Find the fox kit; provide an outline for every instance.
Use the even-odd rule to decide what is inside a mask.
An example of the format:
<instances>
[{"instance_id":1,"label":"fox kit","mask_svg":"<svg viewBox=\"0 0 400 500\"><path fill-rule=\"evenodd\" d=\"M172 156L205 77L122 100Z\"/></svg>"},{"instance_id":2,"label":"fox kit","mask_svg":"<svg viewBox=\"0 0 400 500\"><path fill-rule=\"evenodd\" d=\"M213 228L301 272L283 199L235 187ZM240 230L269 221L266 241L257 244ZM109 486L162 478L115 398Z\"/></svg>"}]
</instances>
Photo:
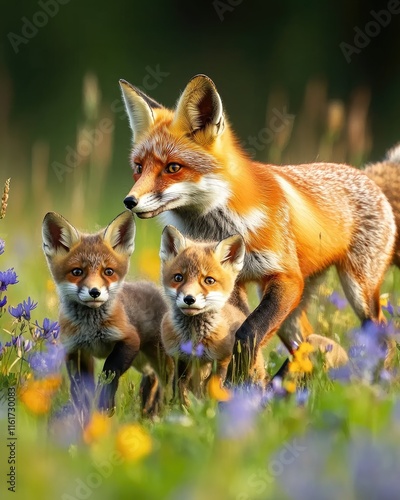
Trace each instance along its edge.
<instances>
[{"instance_id":1,"label":"fox kit","mask_svg":"<svg viewBox=\"0 0 400 500\"><path fill-rule=\"evenodd\" d=\"M324 271L332 265L336 266L346 296L361 321L382 321L383 317L379 303L380 287L386 270L392 259L396 228L391 206L379 188L365 173L346 165L326 163L317 163L285 166L265 165L250 159L239 145L226 118L220 97L213 82L205 75L198 75L191 80L180 97L174 111L165 108L125 81L121 81L122 93L133 134L133 147L131 159L135 184L124 200L126 207L142 218L150 218L162 213L164 221L175 226L186 236L196 239L220 240L232 234L239 234L244 238L246 250L243 267L238 278L238 288L251 281L258 283L261 299L259 306L250 314L237 331L236 353L241 348L252 354L264 339L269 339L276 331L291 353L302 341L302 312L313 289Z\"/></svg>"},{"instance_id":2,"label":"fox kit","mask_svg":"<svg viewBox=\"0 0 400 500\"><path fill-rule=\"evenodd\" d=\"M246 317L242 310L227 301L234 289L236 279L243 266L245 247L242 237L238 235L229 237L219 242L207 242L193 241L184 237L174 226L167 226L163 231L161 243L160 256L162 263L162 278L165 294L170 302L170 307L162 322L162 341L167 353L179 360L178 371L181 399L186 403L186 389L190 382L191 376L200 380L191 385L194 392L198 392L202 381L211 373L212 363L216 362L216 373L222 385L226 377L228 366L231 360L235 341L235 333ZM255 381L264 383L265 373L263 358L260 350L251 378ZM192 356L187 351L187 344L194 351L199 350L197 360L201 368L201 374L189 373L194 370L189 366Z\"/></svg>"},{"instance_id":3,"label":"fox kit","mask_svg":"<svg viewBox=\"0 0 400 500\"><path fill-rule=\"evenodd\" d=\"M164 299L156 286L149 282L123 283L129 267L129 260L134 248L135 226L132 214L126 211L114 219L106 229L94 234L82 234L59 214L50 211L43 220L43 248L52 275L56 284L60 300L59 320L61 329L61 337L66 350L67 366L71 381L71 393L75 406L87 415L94 390L93 358L106 358L103 370L104 375L114 375L110 383L102 387L99 399L99 408L112 414L115 406L115 395L120 377L132 364L146 375L142 378L142 410L151 414L158 402L155 398L159 382L152 368L162 380L167 380L165 371L168 364L161 343L160 329L162 317L167 308Z\"/></svg>"},{"instance_id":4,"label":"fox kit","mask_svg":"<svg viewBox=\"0 0 400 500\"><path fill-rule=\"evenodd\" d=\"M378 163L367 165L365 169L366 174L380 187L388 199L393 209L396 221L397 231L397 236L393 261L393 264L400 268L400 143L389 151L383 161Z\"/></svg>"}]
</instances>

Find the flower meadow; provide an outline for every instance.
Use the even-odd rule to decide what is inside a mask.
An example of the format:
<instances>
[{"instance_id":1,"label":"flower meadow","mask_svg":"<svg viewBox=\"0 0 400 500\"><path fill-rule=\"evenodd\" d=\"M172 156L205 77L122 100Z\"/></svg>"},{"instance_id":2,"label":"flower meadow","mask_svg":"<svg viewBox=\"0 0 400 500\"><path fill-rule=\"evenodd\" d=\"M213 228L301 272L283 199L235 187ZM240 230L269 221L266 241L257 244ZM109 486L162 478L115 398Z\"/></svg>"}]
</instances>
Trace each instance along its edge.
<instances>
[{"instance_id":1,"label":"flower meadow","mask_svg":"<svg viewBox=\"0 0 400 500\"><path fill-rule=\"evenodd\" d=\"M54 288L48 286L48 276L40 275L39 296L35 296L26 285L17 293L22 281L19 266L6 239L0 239L0 466L0 498L85 499L89 498L188 499L371 499L397 498L400 487L400 449L397 444L400 434L400 374L396 343L400 335L399 270L389 270L381 300L388 324L383 328L368 324L361 328L354 317L332 272L311 305L310 316L318 332L341 342L349 355L349 362L340 368L325 370L324 352L315 352L310 344L302 344L290 362L285 378L274 378L266 391L250 386L219 387L218 379L211 377L205 398L199 399L190 394L190 408L183 408L172 402L154 419L141 419L139 407L139 376L132 368L122 377L118 391L116 414L110 418L93 409L89 421L82 424L70 403L68 382L58 322ZM270 374L275 373L288 355L277 340L265 349L265 363ZM202 355L201 347L186 343L181 350L194 357ZM47 302L54 316L42 316L41 301ZM386 364L388 338L393 349L390 362ZM9 253L12 267L2 265ZM95 368L100 372L101 362Z\"/></svg>"}]
</instances>

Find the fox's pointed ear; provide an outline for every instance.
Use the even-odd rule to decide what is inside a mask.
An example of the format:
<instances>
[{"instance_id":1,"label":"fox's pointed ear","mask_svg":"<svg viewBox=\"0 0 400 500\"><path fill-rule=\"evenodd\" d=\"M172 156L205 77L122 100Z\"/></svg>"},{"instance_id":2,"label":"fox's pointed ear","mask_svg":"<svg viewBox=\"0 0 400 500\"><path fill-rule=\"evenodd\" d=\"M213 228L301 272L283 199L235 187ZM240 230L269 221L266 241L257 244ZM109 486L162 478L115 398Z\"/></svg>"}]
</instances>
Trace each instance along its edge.
<instances>
[{"instance_id":1,"label":"fox's pointed ear","mask_svg":"<svg viewBox=\"0 0 400 500\"><path fill-rule=\"evenodd\" d=\"M124 80L119 80L123 99L133 134L133 142L136 143L140 140L143 134L147 132L154 122L154 118L153 109L162 107L161 105L149 97L144 93Z\"/></svg>"},{"instance_id":2,"label":"fox's pointed ear","mask_svg":"<svg viewBox=\"0 0 400 500\"><path fill-rule=\"evenodd\" d=\"M106 228L104 231L103 236L104 241L108 243L116 252L127 255L131 255L133 253L135 245L135 238L136 228L133 215L131 211L126 210L115 218Z\"/></svg>"},{"instance_id":3,"label":"fox's pointed ear","mask_svg":"<svg viewBox=\"0 0 400 500\"><path fill-rule=\"evenodd\" d=\"M242 236L238 235L234 235L223 240L218 243L215 248L215 252L219 259L222 265L227 264L231 265L238 274L242 269L244 264L245 250L245 244Z\"/></svg>"},{"instance_id":4,"label":"fox's pointed ear","mask_svg":"<svg viewBox=\"0 0 400 500\"><path fill-rule=\"evenodd\" d=\"M187 245L186 241L183 235L175 227L171 225L167 225L164 229L162 233L161 241L161 245L159 255L162 262L168 261L168 260L177 256Z\"/></svg>"},{"instance_id":5,"label":"fox's pointed ear","mask_svg":"<svg viewBox=\"0 0 400 500\"><path fill-rule=\"evenodd\" d=\"M42 235L43 249L45 254L50 257L59 252L68 252L74 244L80 241L80 235L76 228L69 223L64 217L54 212L50 212L45 215L42 225Z\"/></svg>"},{"instance_id":6,"label":"fox's pointed ear","mask_svg":"<svg viewBox=\"0 0 400 500\"><path fill-rule=\"evenodd\" d=\"M204 140L211 141L223 132L224 128L224 122L223 107L221 99L212 80L204 75L197 75L191 79L189 83L183 92L178 102L174 122L180 127L188 133L193 134L199 131L203 131L205 135Z\"/></svg>"}]
</instances>

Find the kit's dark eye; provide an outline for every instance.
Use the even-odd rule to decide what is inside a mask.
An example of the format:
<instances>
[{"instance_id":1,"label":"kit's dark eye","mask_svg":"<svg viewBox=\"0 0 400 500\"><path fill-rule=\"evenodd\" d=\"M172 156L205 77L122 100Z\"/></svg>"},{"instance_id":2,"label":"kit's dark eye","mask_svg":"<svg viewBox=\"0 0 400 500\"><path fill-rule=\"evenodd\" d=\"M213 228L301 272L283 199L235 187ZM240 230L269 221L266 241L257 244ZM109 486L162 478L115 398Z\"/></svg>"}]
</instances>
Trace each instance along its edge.
<instances>
[{"instance_id":1,"label":"kit's dark eye","mask_svg":"<svg viewBox=\"0 0 400 500\"><path fill-rule=\"evenodd\" d=\"M179 273L178 273L174 275L173 278L175 282L182 282L183 280L183 275Z\"/></svg>"},{"instance_id":2,"label":"kit's dark eye","mask_svg":"<svg viewBox=\"0 0 400 500\"><path fill-rule=\"evenodd\" d=\"M180 165L176 163L169 163L165 169L166 172L170 174L176 173L182 168L181 165Z\"/></svg>"},{"instance_id":3,"label":"kit's dark eye","mask_svg":"<svg viewBox=\"0 0 400 500\"><path fill-rule=\"evenodd\" d=\"M204 279L204 280L207 285L213 285L215 282L216 281L213 277L209 276Z\"/></svg>"},{"instance_id":4,"label":"kit's dark eye","mask_svg":"<svg viewBox=\"0 0 400 500\"><path fill-rule=\"evenodd\" d=\"M83 274L83 270L80 268L74 268L71 272L72 275L78 277L76 276L81 276Z\"/></svg>"},{"instance_id":5,"label":"kit's dark eye","mask_svg":"<svg viewBox=\"0 0 400 500\"><path fill-rule=\"evenodd\" d=\"M139 175L142 174L143 168L143 166L141 164L137 163L135 163L134 172L135 175Z\"/></svg>"},{"instance_id":6,"label":"kit's dark eye","mask_svg":"<svg viewBox=\"0 0 400 500\"><path fill-rule=\"evenodd\" d=\"M104 271L104 274L107 276L112 276L114 274L114 270L110 268L106 268Z\"/></svg>"}]
</instances>

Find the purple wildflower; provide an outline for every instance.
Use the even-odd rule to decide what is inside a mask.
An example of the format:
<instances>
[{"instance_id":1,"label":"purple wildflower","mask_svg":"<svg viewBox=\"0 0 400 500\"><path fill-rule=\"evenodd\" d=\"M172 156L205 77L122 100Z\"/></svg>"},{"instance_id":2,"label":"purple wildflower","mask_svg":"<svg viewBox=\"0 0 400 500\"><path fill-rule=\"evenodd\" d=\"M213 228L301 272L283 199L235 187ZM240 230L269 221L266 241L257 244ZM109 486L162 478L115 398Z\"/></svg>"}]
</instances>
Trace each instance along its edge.
<instances>
[{"instance_id":1,"label":"purple wildflower","mask_svg":"<svg viewBox=\"0 0 400 500\"><path fill-rule=\"evenodd\" d=\"M263 398L262 389L253 386L248 388L244 387L235 390L231 399L220 406L219 425L219 433L222 438L233 439L239 439L248 434L251 430L257 415L263 406Z\"/></svg>"},{"instance_id":2,"label":"purple wildflower","mask_svg":"<svg viewBox=\"0 0 400 500\"><path fill-rule=\"evenodd\" d=\"M30 321L31 317L30 312L37 307L38 303L37 302L35 303L29 296L27 301L24 300L22 305L24 310L23 317L28 321Z\"/></svg>"},{"instance_id":3,"label":"purple wildflower","mask_svg":"<svg viewBox=\"0 0 400 500\"><path fill-rule=\"evenodd\" d=\"M386 333L384 328L369 322L360 329L353 331L351 335L353 339L353 344L349 351L349 356L351 360L355 371L360 377L371 381L375 378L377 369L383 362L387 353L387 344L384 338Z\"/></svg>"},{"instance_id":4,"label":"purple wildflower","mask_svg":"<svg viewBox=\"0 0 400 500\"><path fill-rule=\"evenodd\" d=\"M272 378L272 386L273 394L279 397L281 397L286 396L287 392L283 385L282 377L276 376Z\"/></svg>"},{"instance_id":5,"label":"purple wildflower","mask_svg":"<svg viewBox=\"0 0 400 500\"><path fill-rule=\"evenodd\" d=\"M341 310L346 307L348 303L347 300L339 295L338 292L334 291L328 298L331 303L339 310Z\"/></svg>"},{"instance_id":6,"label":"purple wildflower","mask_svg":"<svg viewBox=\"0 0 400 500\"><path fill-rule=\"evenodd\" d=\"M192 354L192 343L189 339L189 341L182 343L180 347L181 347L181 351L185 354L190 355Z\"/></svg>"},{"instance_id":7,"label":"purple wildflower","mask_svg":"<svg viewBox=\"0 0 400 500\"><path fill-rule=\"evenodd\" d=\"M14 347L19 351L23 350L25 340L22 334L18 334L20 335L13 336L10 344Z\"/></svg>"},{"instance_id":8,"label":"purple wildflower","mask_svg":"<svg viewBox=\"0 0 400 500\"><path fill-rule=\"evenodd\" d=\"M23 335L21 334L12 338L11 345L12 345L17 348L18 351L27 352L28 352L32 349L34 345L32 341L28 339L24 339Z\"/></svg>"},{"instance_id":9,"label":"purple wildflower","mask_svg":"<svg viewBox=\"0 0 400 500\"><path fill-rule=\"evenodd\" d=\"M0 299L0 309L4 307L6 305L7 301L7 296L3 296L5 297L2 299Z\"/></svg>"},{"instance_id":10,"label":"purple wildflower","mask_svg":"<svg viewBox=\"0 0 400 500\"><path fill-rule=\"evenodd\" d=\"M201 357L204 351L204 347L201 343L196 346L195 347L190 339L189 341L182 343L180 347L181 347L181 351L185 354L191 356L193 355L197 357Z\"/></svg>"},{"instance_id":11,"label":"purple wildflower","mask_svg":"<svg viewBox=\"0 0 400 500\"><path fill-rule=\"evenodd\" d=\"M61 344L57 343L58 344L47 344L47 351L41 352L35 352L29 356L28 361L31 367L37 375L42 376L57 373L60 371L63 361L65 357L65 350Z\"/></svg>"},{"instance_id":12,"label":"purple wildflower","mask_svg":"<svg viewBox=\"0 0 400 500\"><path fill-rule=\"evenodd\" d=\"M382 369L384 360L387 354L387 345L386 338L395 336L394 324L389 323L384 326L379 326L371 322L367 322L362 328L354 330L350 333L352 344L348 351L350 362L344 366L329 370L330 379L347 382L353 377L371 382L375 382L379 381L384 382L390 380L391 374Z\"/></svg>"},{"instance_id":13,"label":"purple wildflower","mask_svg":"<svg viewBox=\"0 0 400 500\"><path fill-rule=\"evenodd\" d=\"M390 316L394 316L394 308L390 301L388 301L387 304L387 306L382 306L382 310L387 311Z\"/></svg>"},{"instance_id":14,"label":"purple wildflower","mask_svg":"<svg viewBox=\"0 0 400 500\"><path fill-rule=\"evenodd\" d=\"M35 323L37 327L36 331L34 334L34 338L37 339L57 339L59 335L60 331L60 327L58 322L52 322L49 318L44 318L42 325L41 325L36 321Z\"/></svg>"},{"instance_id":15,"label":"purple wildflower","mask_svg":"<svg viewBox=\"0 0 400 500\"><path fill-rule=\"evenodd\" d=\"M341 382L349 382L353 373L350 364L346 364L337 368L333 368L329 370L329 375L332 380L337 380Z\"/></svg>"},{"instance_id":16,"label":"purple wildflower","mask_svg":"<svg viewBox=\"0 0 400 500\"><path fill-rule=\"evenodd\" d=\"M25 352L29 352L34 347L34 343L30 340L28 339L23 341L23 351Z\"/></svg>"},{"instance_id":17,"label":"purple wildflower","mask_svg":"<svg viewBox=\"0 0 400 500\"><path fill-rule=\"evenodd\" d=\"M48 318L44 318L42 326L35 320L36 330L32 336L36 340L43 339L47 340L51 339L56 340L60 332L60 326L56 321L52 321Z\"/></svg>"},{"instance_id":18,"label":"purple wildflower","mask_svg":"<svg viewBox=\"0 0 400 500\"><path fill-rule=\"evenodd\" d=\"M379 375L382 382L390 382L392 379L392 374L386 369L382 369Z\"/></svg>"},{"instance_id":19,"label":"purple wildflower","mask_svg":"<svg viewBox=\"0 0 400 500\"><path fill-rule=\"evenodd\" d=\"M298 389L296 392L296 402L298 406L304 406L307 402L310 394L308 389Z\"/></svg>"},{"instance_id":20,"label":"purple wildflower","mask_svg":"<svg viewBox=\"0 0 400 500\"><path fill-rule=\"evenodd\" d=\"M52 333L53 338L57 340L60 331L60 327L58 322L51 322L51 320L47 318L44 318L43 323L44 338L48 338Z\"/></svg>"},{"instance_id":21,"label":"purple wildflower","mask_svg":"<svg viewBox=\"0 0 400 500\"><path fill-rule=\"evenodd\" d=\"M204 351L204 347L203 344L199 344L195 347L194 351L194 355L197 357L201 357Z\"/></svg>"},{"instance_id":22,"label":"purple wildflower","mask_svg":"<svg viewBox=\"0 0 400 500\"><path fill-rule=\"evenodd\" d=\"M8 307L9 314L17 319L21 319L24 313L23 305L20 302L15 308L11 306Z\"/></svg>"},{"instance_id":23,"label":"purple wildflower","mask_svg":"<svg viewBox=\"0 0 400 500\"><path fill-rule=\"evenodd\" d=\"M18 283L18 278L14 270L14 268L12 268L5 271L0 271L0 292L6 290L8 286L14 284Z\"/></svg>"},{"instance_id":24,"label":"purple wildflower","mask_svg":"<svg viewBox=\"0 0 400 500\"><path fill-rule=\"evenodd\" d=\"M5 246L5 241L0 238L0 254L1 256L4 252Z\"/></svg>"}]
</instances>

